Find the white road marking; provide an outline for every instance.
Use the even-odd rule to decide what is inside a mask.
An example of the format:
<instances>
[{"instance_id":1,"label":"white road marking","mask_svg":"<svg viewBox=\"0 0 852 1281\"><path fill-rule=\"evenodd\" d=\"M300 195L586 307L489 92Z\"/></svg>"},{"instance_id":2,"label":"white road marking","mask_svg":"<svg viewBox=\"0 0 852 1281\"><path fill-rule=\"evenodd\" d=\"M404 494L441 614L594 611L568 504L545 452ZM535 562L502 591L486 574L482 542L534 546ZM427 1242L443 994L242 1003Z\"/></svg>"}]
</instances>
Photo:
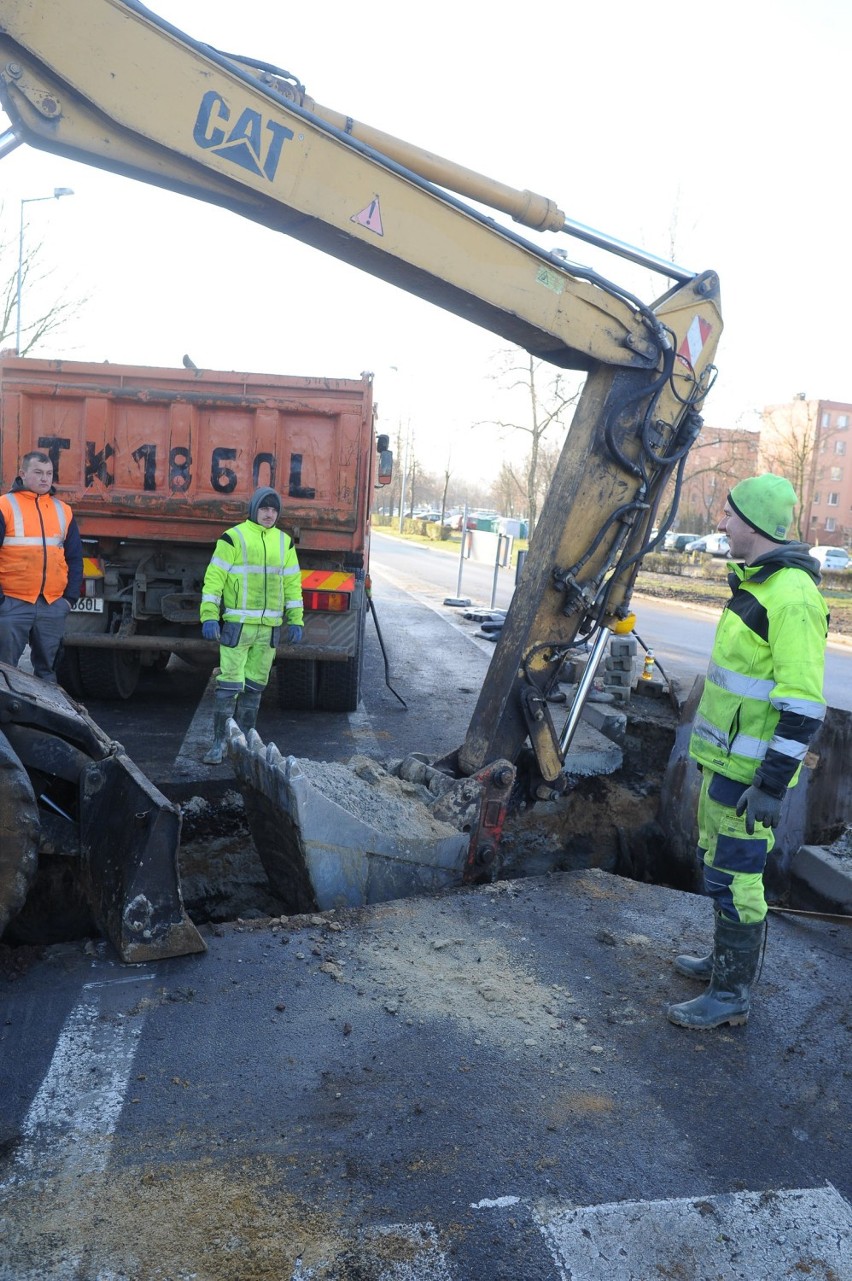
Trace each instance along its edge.
<instances>
[{"instance_id":1,"label":"white road marking","mask_svg":"<svg viewBox=\"0 0 852 1281\"><path fill-rule=\"evenodd\" d=\"M562 1281L642 1281L661 1276L724 1277L726 1281L773 1281L801 1273L809 1276L847 1281L852 1280L852 1208L830 1183L823 1188L751 1192L652 1202L634 1201L575 1208L540 1207L533 1211Z\"/></svg>"},{"instance_id":2,"label":"white road marking","mask_svg":"<svg viewBox=\"0 0 852 1281\"><path fill-rule=\"evenodd\" d=\"M104 1171L109 1157L113 1134L121 1111L145 1016L129 1017L105 1014L103 1002L108 983L95 982L84 985L82 998L68 1016L60 1032L49 1068L30 1106L21 1129L22 1142L15 1152L11 1174L0 1189L34 1177L41 1179L53 1175L86 1174ZM154 974L134 976L137 982L150 981Z\"/></svg>"}]
</instances>

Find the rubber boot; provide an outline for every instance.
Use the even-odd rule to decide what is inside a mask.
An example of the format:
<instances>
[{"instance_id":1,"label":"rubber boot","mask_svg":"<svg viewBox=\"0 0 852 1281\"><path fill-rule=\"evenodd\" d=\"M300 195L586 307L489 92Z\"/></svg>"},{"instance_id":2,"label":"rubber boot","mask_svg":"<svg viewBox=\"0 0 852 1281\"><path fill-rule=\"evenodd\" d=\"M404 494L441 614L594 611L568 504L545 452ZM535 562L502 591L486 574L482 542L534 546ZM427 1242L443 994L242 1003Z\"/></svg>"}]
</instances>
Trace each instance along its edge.
<instances>
[{"instance_id":1,"label":"rubber boot","mask_svg":"<svg viewBox=\"0 0 852 1281\"><path fill-rule=\"evenodd\" d=\"M706 992L691 1001L669 1006L666 1013L669 1021L679 1026L697 1030L711 1029L725 1024L738 1025L747 1023L750 1010L750 989L755 980L761 960L765 939L766 921L749 924L729 921L719 914L716 918L712 976Z\"/></svg>"},{"instance_id":2,"label":"rubber boot","mask_svg":"<svg viewBox=\"0 0 852 1281\"><path fill-rule=\"evenodd\" d=\"M712 976L713 962L713 949L705 957L696 957L689 955L680 955L675 958L673 965L677 972L685 977L704 982L709 982ZM718 916L719 909L714 905L714 914Z\"/></svg>"},{"instance_id":3,"label":"rubber boot","mask_svg":"<svg viewBox=\"0 0 852 1281\"><path fill-rule=\"evenodd\" d=\"M227 721L234 715L236 704L236 695L234 691L217 689L215 693L213 727L213 743L202 759L204 764L213 765L221 764L224 760L227 734Z\"/></svg>"},{"instance_id":4,"label":"rubber boot","mask_svg":"<svg viewBox=\"0 0 852 1281\"><path fill-rule=\"evenodd\" d=\"M695 957L688 955L680 955L676 957L673 963L677 972L685 977L705 982L709 982L712 976L713 962L713 951L702 957Z\"/></svg>"},{"instance_id":5,"label":"rubber boot","mask_svg":"<svg viewBox=\"0 0 852 1281\"><path fill-rule=\"evenodd\" d=\"M255 727L263 689L244 689L237 699L235 717L237 723L244 734Z\"/></svg>"}]
</instances>

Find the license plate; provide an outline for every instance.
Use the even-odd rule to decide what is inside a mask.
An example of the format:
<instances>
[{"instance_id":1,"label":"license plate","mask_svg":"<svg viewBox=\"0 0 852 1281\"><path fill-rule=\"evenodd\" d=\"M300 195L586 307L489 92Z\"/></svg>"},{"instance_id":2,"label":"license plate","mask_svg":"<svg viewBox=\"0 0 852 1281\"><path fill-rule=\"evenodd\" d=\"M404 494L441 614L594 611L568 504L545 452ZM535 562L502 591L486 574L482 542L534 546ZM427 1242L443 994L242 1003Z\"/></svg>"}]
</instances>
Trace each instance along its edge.
<instances>
[{"instance_id":1,"label":"license plate","mask_svg":"<svg viewBox=\"0 0 852 1281\"><path fill-rule=\"evenodd\" d=\"M104 612L104 600L100 597L80 597L72 606L72 612L91 613L100 613Z\"/></svg>"}]
</instances>

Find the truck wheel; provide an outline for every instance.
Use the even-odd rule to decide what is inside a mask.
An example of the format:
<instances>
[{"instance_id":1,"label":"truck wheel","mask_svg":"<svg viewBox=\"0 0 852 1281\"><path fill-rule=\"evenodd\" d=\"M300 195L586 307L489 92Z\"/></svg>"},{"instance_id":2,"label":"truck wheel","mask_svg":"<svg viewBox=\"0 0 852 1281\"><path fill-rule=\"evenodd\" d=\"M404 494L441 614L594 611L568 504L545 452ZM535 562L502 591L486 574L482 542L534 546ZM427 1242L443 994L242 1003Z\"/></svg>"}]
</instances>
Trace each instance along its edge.
<instances>
[{"instance_id":1,"label":"truck wheel","mask_svg":"<svg viewBox=\"0 0 852 1281\"><path fill-rule=\"evenodd\" d=\"M0 732L0 936L8 923L21 910L37 869L40 826L36 799L28 774L5 736Z\"/></svg>"},{"instance_id":2,"label":"truck wheel","mask_svg":"<svg viewBox=\"0 0 852 1281\"><path fill-rule=\"evenodd\" d=\"M319 671L317 705L320 710L336 712L349 712L356 711L359 705L363 665L366 613L366 608L360 612L356 653L344 662L323 662L318 664Z\"/></svg>"},{"instance_id":3,"label":"truck wheel","mask_svg":"<svg viewBox=\"0 0 852 1281\"><path fill-rule=\"evenodd\" d=\"M357 710L360 696L361 653L343 662L324 662L319 664L319 674L317 704L319 710L338 712L348 712Z\"/></svg>"},{"instance_id":4,"label":"truck wheel","mask_svg":"<svg viewBox=\"0 0 852 1281\"><path fill-rule=\"evenodd\" d=\"M278 702L280 710L313 711L317 704L317 663L313 660L291 660L277 663L277 680Z\"/></svg>"},{"instance_id":5,"label":"truck wheel","mask_svg":"<svg viewBox=\"0 0 852 1281\"><path fill-rule=\"evenodd\" d=\"M140 674L141 662L139 652L129 650L91 649L81 648L79 654L80 677L85 696L92 699L112 700L117 699L124 700L130 698L136 690Z\"/></svg>"}]
</instances>

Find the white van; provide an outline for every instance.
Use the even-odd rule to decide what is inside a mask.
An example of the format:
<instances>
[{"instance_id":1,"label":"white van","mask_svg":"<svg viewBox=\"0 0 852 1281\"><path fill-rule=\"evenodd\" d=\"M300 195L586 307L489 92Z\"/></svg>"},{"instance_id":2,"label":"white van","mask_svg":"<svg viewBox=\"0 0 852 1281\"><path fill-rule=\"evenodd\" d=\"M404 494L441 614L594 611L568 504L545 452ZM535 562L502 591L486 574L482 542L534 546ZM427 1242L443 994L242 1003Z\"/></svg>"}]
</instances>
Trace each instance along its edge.
<instances>
[{"instance_id":1,"label":"white van","mask_svg":"<svg viewBox=\"0 0 852 1281\"><path fill-rule=\"evenodd\" d=\"M831 546L818 546L810 547L810 555L819 562L820 566L825 570L847 570L852 564L852 556L843 548Z\"/></svg>"}]
</instances>

